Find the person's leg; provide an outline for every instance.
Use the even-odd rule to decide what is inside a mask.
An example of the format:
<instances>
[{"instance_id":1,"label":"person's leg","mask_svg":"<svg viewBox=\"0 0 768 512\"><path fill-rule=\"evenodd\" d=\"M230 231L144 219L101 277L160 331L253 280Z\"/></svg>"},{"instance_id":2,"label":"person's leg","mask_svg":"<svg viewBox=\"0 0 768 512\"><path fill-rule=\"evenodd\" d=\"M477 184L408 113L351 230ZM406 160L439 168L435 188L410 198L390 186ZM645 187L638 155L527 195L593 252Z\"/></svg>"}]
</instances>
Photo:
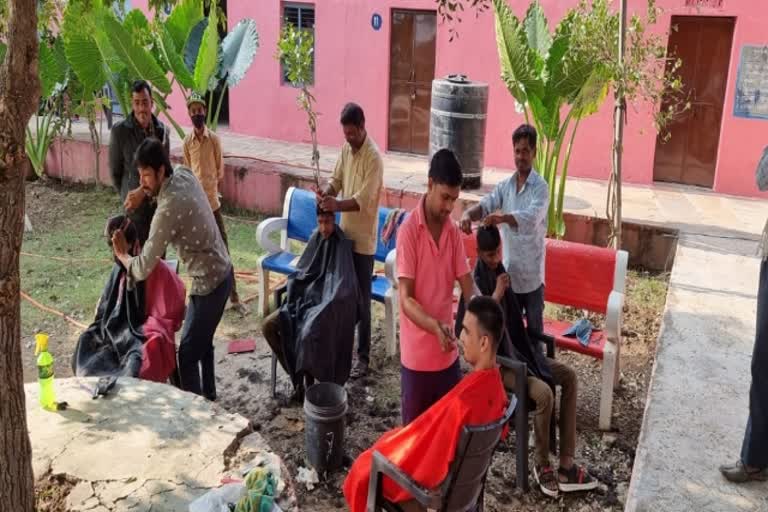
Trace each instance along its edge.
<instances>
[{"instance_id":1,"label":"person's leg","mask_svg":"<svg viewBox=\"0 0 768 512\"><path fill-rule=\"evenodd\" d=\"M224 221L222 213L220 208L213 212L216 223L223 241L229 255L228 239L227 235ZM240 299L236 287L236 280L233 275L232 284L232 288L229 299L233 305L240 304ZM234 266L233 268L233 272L234 274Z\"/></svg>"},{"instance_id":2,"label":"person's leg","mask_svg":"<svg viewBox=\"0 0 768 512\"><path fill-rule=\"evenodd\" d=\"M724 465L719 468L724 477L731 482L741 483L755 480L762 481L768 480L768 380L765 375L768 368L768 261L761 262L757 301L755 342L751 366L752 379L749 398L749 414L739 460L735 464Z\"/></svg>"},{"instance_id":3,"label":"person's leg","mask_svg":"<svg viewBox=\"0 0 768 512\"><path fill-rule=\"evenodd\" d=\"M598 481L589 474L585 468L574 463L576 439L576 406L578 390L577 377L575 371L567 365L553 359L548 360L555 384L561 386L561 398L559 414L560 456L560 462L558 470L558 479L559 487L562 492L571 492L592 490L597 487Z\"/></svg>"},{"instance_id":4,"label":"person's leg","mask_svg":"<svg viewBox=\"0 0 768 512\"><path fill-rule=\"evenodd\" d=\"M544 309L544 285L542 284L538 289L528 293L520 294L516 294L519 303L525 314L527 325L528 332L544 333L543 315Z\"/></svg>"},{"instance_id":5,"label":"person's leg","mask_svg":"<svg viewBox=\"0 0 768 512\"><path fill-rule=\"evenodd\" d=\"M575 455L576 437L576 412L578 388L578 383L575 371L568 366L554 359L547 359L555 384L561 387L561 394L559 414L560 462L561 467L569 468L573 463Z\"/></svg>"},{"instance_id":6,"label":"person's leg","mask_svg":"<svg viewBox=\"0 0 768 512\"><path fill-rule=\"evenodd\" d=\"M277 309L267 316L262 323L262 331L265 339L277 358L284 370L288 373L285 362L285 358L283 349L282 340L280 332L279 309Z\"/></svg>"},{"instance_id":7,"label":"person's leg","mask_svg":"<svg viewBox=\"0 0 768 512\"><path fill-rule=\"evenodd\" d=\"M461 374L458 359L454 364L444 370L436 372L426 372L410 370L401 365L401 411L403 426L407 425L451 390L461 379Z\"/></svg>"},{"instance_id":8,"label":"person's leg","mask_svg":"<svg viewBox=\"0 0 768 512\"><path fill-rule=\"evenodd\" d=\"M549 454L550 450L550 439L549 434L554 398L551 388L547 383L534 377L527 377L528 389L528 398L535 403L535 410L530 413L533 417L535 448L535 463L534 467L535 475L542 492L551 497L557 497L559 490L557 480L550 462ZM516 391L516 380L514 372L502 368L502 379L506 390L512 392Z\"/></svg>"},{"instance_id":9,"label":"person's leg","mask_svg":"<svg viewBox=\"0 0 768 512\"><path fill-rule=\"evenodd\" d=\"M201 308L201 297L196 295L190 295L182 331L178 354L178 370L181 389L200 395L202 394L199 363L205 351L204 341L199 334L201 325L204 321L204 312Z\"/></svg>"},{"instance_id":10,"label":"person's leg","mask_svg":"<svg viewBox=\"0 0 768 512\"><path fill-rule=\"evenodd\" d=\"M358 363L351 376L355 378L366 375L368 369L370 354L371 322L371 299L372 277L374 262L374 255L364 255L353 253L353 261L360 291L359 304L359 315L357 324L358 346Z\"/></svg>"},{"instance_id":11,"label":"person's leg","mask_svg":"<svg viewBox=\"0 0 768 512\"><path fill-rule=\"evenodd\" d=\"M201 362L202 368L202 385L203 395L211 401L216 400L215 363L213 339L217 328L219 324L225 308L227 299L230 295L235 276L231 273L212 293L207 296L206 304L207 312L209 316L207 327L205 332L208 349L205 353Z\"/></svg>"},{"instance_id":12,"label":"person's leg","mask_svg":"<svg viewBox=\"0 0 768 512\"><path fill-rule=\"evenodd\" d=\"M742 463L750 468L759 469L768 468L768 263L764 261L761 266L757 305L757 316L756 335L751 368L752 381L749 397L750 401L748 422L741 453Z\"/></svg>"},{"instance_id":13,"label":"person's leg","mask_svg":"<svg viewBox=\"0 0 768 512\"><path fill-rule=\"evenodd\" d=\"M231 286L231 274L209 294L204 296L191 295L189 303L179 350L179 367L182 389L214 399L216 395L213 349L213 337L222 315ZM200 377L200 366L202 366L203 382Z\"/></svg>"}]
</instances>

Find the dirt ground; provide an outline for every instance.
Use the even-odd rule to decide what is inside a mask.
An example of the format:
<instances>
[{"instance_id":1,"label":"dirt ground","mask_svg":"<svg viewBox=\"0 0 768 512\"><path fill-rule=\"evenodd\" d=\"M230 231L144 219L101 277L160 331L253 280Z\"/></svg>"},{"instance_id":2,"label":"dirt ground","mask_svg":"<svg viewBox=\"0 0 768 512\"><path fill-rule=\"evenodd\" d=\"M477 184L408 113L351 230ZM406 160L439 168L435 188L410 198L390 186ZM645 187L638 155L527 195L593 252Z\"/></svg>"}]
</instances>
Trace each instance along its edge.
<instances>
[{"instance_id":1,"label":"dirt ground","mask_svg":"<svg viewBox=\"0 0 768 512\"><path fill-rule=\"evenodd\" d=\"M596 492L550 500L535 488L524 494L515 489L514 434L496 454L489 476L486 497L487 510L606 512L622 510L633 464L666 293L668 276L632 271L629 276L623 330L621 386L614 397L614 431L604 435L597 427L600 380L600 363L578 354L559 352L557 357L576 368L579 379L577 458L601 481ZM25 239L24 249L67 257L103 259L84 265L88 271L73 263L57 262L57 270L44 267L33 257L22 258L22 286L34 299L88 324L111 263L99 234L105 218L120 206L111 191L47 183L27 185L27 208L36 232ZM215 337L219 404L248 418L285 462L294 479L304 462L304 417L302 407L287 402L291 383L278 367L277 399L270 397L270 351L260 332L260 320L252 301L250 314L243 317L228 309ZM381 320L384 307L374 305L371 373L365 379L348 383L349 405L346 434L346 466L383 433L399 424L399 361L385 358ZM34 380L35 372L33 334L43 329L56 340L57 376L70 376L69 361L80 329L70 323L25 302L22 306L22 346L25 356L25 380ZM302 510L322 512L346 509L341 489L346 470L326 477L312 492L297 484L298 499ZM231 247L237 270L254 271L259 250L252 238L257 218L238 216L227 219ZM247 337L256 340L256 352L236 355L226 354L227 341ZM548 307L547 315L567 319L579 318L582 312ZM40 495L51 497L56 480L47 475L39 485ZM254 281L245 277L238 282L243 297L254 297ZM73 222L70 216L75 213L89 222ZM60 290L72 290L72 280L79 284L78 294ZM84 231L81 241L67 231ZM600 317L589 317L597 327L602 323Z\"/></svg>"}]
</instances>

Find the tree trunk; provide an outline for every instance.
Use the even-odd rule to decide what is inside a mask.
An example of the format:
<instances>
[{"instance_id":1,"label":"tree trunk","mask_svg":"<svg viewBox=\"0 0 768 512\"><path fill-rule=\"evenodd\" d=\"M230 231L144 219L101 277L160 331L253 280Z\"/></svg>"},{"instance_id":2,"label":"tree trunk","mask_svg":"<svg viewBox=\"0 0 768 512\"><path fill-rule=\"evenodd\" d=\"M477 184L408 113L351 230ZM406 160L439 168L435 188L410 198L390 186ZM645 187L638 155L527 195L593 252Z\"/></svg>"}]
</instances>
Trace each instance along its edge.
<instances>
[{"instance_id":1,"label":"tree trunk","mask_svg":"<svg viewBox=\"0 0 768 512\"><path fill-rule=\"evenodd\" d=\"M25 129L31 116L35 112L39 97L37 25L36 0L9 0L7 43L7 53L0 69L0 501L2 508L18 512L35 512L34 480L31 462L31 448L27 428L20 337L20 290L19 259L24 223L24 176L26 157L25 150Z\"/></svg>"}]
</instances>

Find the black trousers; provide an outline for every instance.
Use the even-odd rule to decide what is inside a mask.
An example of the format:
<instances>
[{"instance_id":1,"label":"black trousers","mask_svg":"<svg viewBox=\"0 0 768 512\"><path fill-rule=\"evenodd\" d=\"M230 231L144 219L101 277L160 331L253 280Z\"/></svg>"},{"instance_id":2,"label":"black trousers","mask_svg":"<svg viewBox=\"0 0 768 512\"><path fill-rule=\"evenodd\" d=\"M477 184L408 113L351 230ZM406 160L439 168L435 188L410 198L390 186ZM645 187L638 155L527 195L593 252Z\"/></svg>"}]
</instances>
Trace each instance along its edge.
<instances>
[{"instance_id":1,"label":"black trousers","mask_svg":"<svg viewBox=\"0 0 768 512\"><path fill-rule=\"evenodd\" d=\"M757 302L756 335L751 368L752 383L751 381L749 416L741 453L742 464L762 469L768 467L768 261L763 260L761 264Z\"/></svg>"},{"instance_id":2,"label":"black trousers","mask_svg":"<svg viewBox=\"0 0 768 512\"><path fill-rule=\"evenodd\" d=\"M353 261L359 285L360 293L358 312L357 335L358 333L358 360L368 365L370 358L371 320L371 306L372 278L374 263L374 256L353 253Z\"/></svg>"},{"instance_id":3,"label":"black trousers","mask_svg":"<svg viewBox=\"0 0 768 512\"><path fill-rule=\"evenodd\" d=\"M541 334L544 330L543 316L544 308L544 285L542 284L539 288L531 292L523 294L516 294L517 299L520 306L524 311L527 323L527 328L529 332L533 332Z\"/></svg>"},{"instance_id":4,"label":"black trousers","mask_svg":"<svg viewBox=\"0 0 768 512\"><path fill-rule=\"evenodd\" d=\"M230 272L224 280L208 295L190 295L185 318L178 355L179 361L179 372L182 389L205 397L212 400L216 398L215 370L213 338L224 311L225 306L233 284L233 273Z\"/></svg>"}]
</instances>

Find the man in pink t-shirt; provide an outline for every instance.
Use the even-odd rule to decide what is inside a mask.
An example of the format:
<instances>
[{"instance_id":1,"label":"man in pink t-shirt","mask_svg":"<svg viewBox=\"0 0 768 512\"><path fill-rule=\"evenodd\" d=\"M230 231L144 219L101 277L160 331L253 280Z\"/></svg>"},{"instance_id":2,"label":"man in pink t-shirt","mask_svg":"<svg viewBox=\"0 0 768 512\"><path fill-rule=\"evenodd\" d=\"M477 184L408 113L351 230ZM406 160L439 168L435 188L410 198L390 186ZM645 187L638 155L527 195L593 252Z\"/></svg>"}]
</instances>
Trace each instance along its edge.
<instances>
[{"instance_id":1,"label":"man in pink t-shirt","mask_svg":"<svg viewBox=\"0 0 768 512\"><path fill-rule=\"evenodd\" d=\"M459 195L462 179L461 167L451 150L443 149L433 155L429 170L428 189L417 207L399 228L397 238L397 266L401 312L400 331L401 361L401 405L402 421L405 426L445 395L461 378L456 341L453 334L452 324L454 283L458 281L467 303L475 293L475 287L467 261L460 231L449 216Z\"/></svg>"}]
</instances>

